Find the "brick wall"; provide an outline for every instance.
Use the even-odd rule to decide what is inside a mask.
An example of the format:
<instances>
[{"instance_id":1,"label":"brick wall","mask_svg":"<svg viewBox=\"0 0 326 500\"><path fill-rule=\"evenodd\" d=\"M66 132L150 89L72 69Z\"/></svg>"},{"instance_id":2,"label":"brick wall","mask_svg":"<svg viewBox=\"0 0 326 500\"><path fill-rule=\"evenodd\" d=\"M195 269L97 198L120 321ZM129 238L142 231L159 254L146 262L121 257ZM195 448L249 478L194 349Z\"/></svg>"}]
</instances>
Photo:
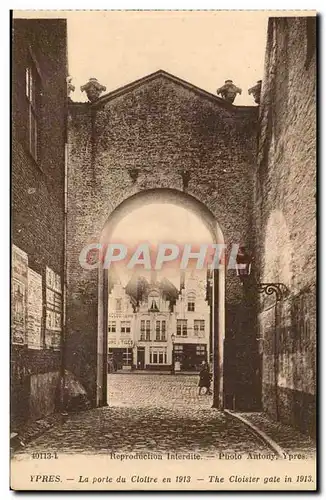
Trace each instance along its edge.
<instances>
[{"instance_id":1,"label":"brick wall","mask_svg":"<svg viewBox=\"0 0 326 500\"><path fill-rule=\"evenodd\" d=\"M81 268L78 259L81 249L91 241L97 241L111 214L120 204L135 194L154 189L169 189L181 194L185 191L192 197L202 203L216 218L223 232L227 245L244 241L251 245L253 236L252 223L253 189L256 158L257 108L233 106L164 72L159 72L125 88L104 96L95 104L71 103L69 111L68 233L68 292L67 327L69 359L69 368L82 378L94 402L95 384L98 301L97 303L97 271L86 271ZM228 305L242 303L242 290L233 270L227 275L226 294ZM188 171L190 175L188 187L184 188L180 170ZM129 169L138 169L138 177L134 182L129 174Z\"/></svg>"},{"instance_id":2,"label":"brick wall","mask_svg":"<svg viewBox=\"0 0 326 500\"><path fill-rule=\"evenodd\" d=\"M289 291L288 296L275 308L271 300L262 300L259 318L262 339L263 385L263 406L270 414L313 434L315 429L316 325L315 286L316 282L316 107L315 95L316 91L315 18L270 18L268 29L268 37L259 121L260 125L255 209L257 233L257 246L256 250L258 270L261 282L280 282L285 284Z\"/></svg>"},{"instance_id":3,"label":"brick wall","mask_svg":"<svg viewBox=\"0 0 326 500\"><path fill-rule=\"evenodd\" d=\"M13 47L12 60L12 243L28 254L28 267L42 275L43 289L42 348L37 350L29 349L27 345L13 345L11 354L12 376L12 415L14 422L23 419L40 417L52 410L57 397L57 392L53 387L53 381L58 379L61 363L61 354L59 350L45 349L44 344L45 314L45 270L47 266L63 278L64 212L64 183L65 161L66 123L65 119L67 62L66 57L66 22L62 20L14 20L12 34ZM37 162L29 152L28 133L28 103L26 95L25 70L32 58L39 74L39 93L37 97L38 119L38 156ZM35 395L34 387L38 387L38 395ZM43 400L42 406L38 403Z\"/></svg>"}]
</instances>

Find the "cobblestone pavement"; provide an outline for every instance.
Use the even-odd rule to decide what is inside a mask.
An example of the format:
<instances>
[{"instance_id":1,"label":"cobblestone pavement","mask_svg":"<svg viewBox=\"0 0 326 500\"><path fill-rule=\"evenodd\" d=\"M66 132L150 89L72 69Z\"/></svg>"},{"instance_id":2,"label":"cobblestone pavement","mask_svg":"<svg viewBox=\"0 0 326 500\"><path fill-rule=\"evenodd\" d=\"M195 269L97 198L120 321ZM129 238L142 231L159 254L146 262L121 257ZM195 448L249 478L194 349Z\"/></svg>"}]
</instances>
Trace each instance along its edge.
<instances>
[{"instance_id":1,"label":"cobblestone pavement","mask_svg":"<svg viewBox=\"0 0 326 500\"><path fill-rule=\"evenodd\" d=\"M246 418L250 422L263 431L270 437L287 453L299 453L309 458L315 457L316 451L316 442L309 436L301 433L289 425L271 420L266 414L259 413L241 413L241 416Z\"/></svg>"},{"instance_id":2,"label":"cobblestone pavement","mask_svg":"<svg viewBox=\"0 0 326 500\"><path fill-rule=\"evenodd\" d=\"M46 451L96 453L126 453L143 451L155 453L178 452L183 453L196 452L204 456L213 458L221 452L270 452L260 440L250 433L245 425L216 410L211 408L212 401L209 395L198 396L198 376L148 374L144 375L126 374L111 374L109 378L109 407L94 409L69 416L65 423L55 426L45 434L32 442L24 449L24 453L35 451Z\"/></svg>"}]
</instances>

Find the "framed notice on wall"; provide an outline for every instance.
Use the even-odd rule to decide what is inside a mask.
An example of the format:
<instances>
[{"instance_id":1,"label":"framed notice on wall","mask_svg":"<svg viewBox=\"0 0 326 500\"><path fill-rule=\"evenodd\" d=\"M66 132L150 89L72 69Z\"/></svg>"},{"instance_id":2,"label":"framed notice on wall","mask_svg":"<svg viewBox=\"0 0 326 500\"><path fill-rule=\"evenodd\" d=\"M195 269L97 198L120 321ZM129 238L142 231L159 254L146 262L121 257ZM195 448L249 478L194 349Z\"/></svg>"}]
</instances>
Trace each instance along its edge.
<instances>
[{"instance_id":1,"label":"framed notice on wall","mask_svg":"<svg viewBox=\"0 0 326 500\"><path fill-rule=\"evenodd\" d=\"M28 347L32 349L40 349L42 346L42 311L43 307L42 294L42 276L29 268L28 271L28 304L27 327L27 331Z\"/></svg>"},{"instance_id":2,"label":"framed notice on wall","mask_svg":"<svg viewBox=\"0 0 326 500\"><path fill-rule=\"evenodd\" d=\"M46 347L50 348L51 347L59 351L61 344L61 338L62 328L61 324L62 312L62 292L61 279L60 275L55 273L52 269L46 267L46 319L45 342Z\"/></svg>"},{"instance_id":3,"label":"framed notice on wall","mask_svg":"<svg viewBox=\"0 0 326 500\"><path fill-rule=\"evenodd\" d=\"M27 311L28 272L28 257L26 253L14 245L12 247L12 269L11 292L11 326L12 342L13 344L24 345L27 341L26 329Z\"/></svg>"}]
</instances>

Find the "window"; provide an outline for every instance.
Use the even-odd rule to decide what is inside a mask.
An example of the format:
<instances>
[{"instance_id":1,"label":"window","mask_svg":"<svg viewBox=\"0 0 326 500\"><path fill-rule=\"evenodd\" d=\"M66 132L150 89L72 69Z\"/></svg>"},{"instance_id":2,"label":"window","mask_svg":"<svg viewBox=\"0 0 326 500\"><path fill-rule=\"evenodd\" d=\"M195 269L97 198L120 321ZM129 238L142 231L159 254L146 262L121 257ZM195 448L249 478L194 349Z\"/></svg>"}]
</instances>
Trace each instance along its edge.
<instances>
[{"instance_id":1,"label":"window","mask_svg":"<svg viewBox=\"0 0 326 500\"><path fill-rule=\"evenodd\" d=\"M201 356L206 356L206 345L197 345L196 348L196 355Z\"/></svg>"},{"instance_id":2,"label":"window","mask_svg":"<svg viewBox=\"0 0 326 500\"><path fill-rule=\"evenodd\" d=\"M161 340L165 341L166 339L166 321L164 320L162 320L161 325L162 325L161 328Z\"/></svg>"},{"instance_id":3,"label":"window","mask_svg":"<svg viewBox=\"0 0 326 500\"><path fill-rule=\"evenodd\" d=\"M167 364L167 348L163 347L164 348L150 348L150 364Z\"/></svg>"},{"instance_id":4,"label":"window","mask_svg":"<svg viewBox=\"0 0 326 500\"><path fill-rule=\"evenodd\" d=\"M123 365L131 366L132 364L132 349L128 348L126 348L123 352Z\"/></svg>"},{"instance_id":5,"label":"window","mask_svg":"<svg viewBox=\"0 0 326 500\"><path fill-rule=\"evenodd\" d=\"M129 321L121 321L121 333L124 334L130 334L131 328L131 322Z\"/></svg>"},{"instance_id":6,"label":"window","mask_svg":"<svg viewBox=\"0 0 326 500\"><path fill-rule=\"evenodd\" d=\"M184 359L183 352L183 345L181 344L175 344L173 349L174 351L174 357L175 361L182 361Z\"/></svg>"},{"instance_id":7,"label":"window","mask_svg":"<svg viewBox=\"0 0 326 500\"><path fill-rule=\"evenodd\" d=\"M200 337L204 337L205 333L205 320L194 320L194 332L195 336Z\"/></svg>"},{"instance_id":8,"label":"window","mask_svg":"<svg viewBox=\"0 0 326 500\"><path fill-rule=\"evenodd\" d=\"M150 338L150 320L146 320L146 340L148 340L149 342Z\"/></svg>"},{"instance_id":9,"label":"window","mask_svg":"<svg viewBox=\"0 0 326 500\"><path fill-rule=\"evenodd\" d=\"M121 311L122 309L122 300L123 299L119 298L117 299L116 300L116 311Z\"/></svg>"},{"instance_id":10,"label":"window","mask_svg":"<svg viewBox=\"0 0 326 500\"><path fill-rule=\"evenodd\" d=\"M116 321L109 321L108 324L108 333L116 333Z\"/></svg>"},{"instance_id":11,"label":"window","mask_svg":"<svg viewBox=\"0 0 326 500\"><path fill-rule=\"evenodd\" d=\"M166 321L164 320L160 321L159 319L157 322L156 320L156 341L165 341L166 339Z\"/></svg>"},{"instance_id":12,"label":"window","mask_svg":"<svg viewBox=\"0 0 326 500\"><path fill-rule=\"evenodd\" d=\"M140 340L143 341L149 341L150 339L150 320L141 320L141 331Z\"/></svg>"},{"instance_id":13,"label":"window","mask_svg":"<svg viewBox=\"0 0 326 500\"><path fill-rule=\"evenodd\" d=\"M187 296L188 301L188 305L187 310L190 312L194 312L195 310L195 302L196 296L194 292L189 292Z\"/></svg>"},{"instance_id":14,"label":"window","mask_svg":"<svg viewBox=\"0 0 326 500\"><path fill-rule=\"evenodd\" d=\"M144 341L145 339L145 320L141 320L140 335L140 340Z\"/></svg>"},{"instance_id":15,"label":"window","mask_svg":"<svg viewBox=\"0 0 326 500\"><path fill-rule=\"evenodd\" d=\"M159 310L157 303L155 299L154 299L152 300L151 301L151 305L149 309L150 312L158 312Z\"/></svg>"},{"instance_id":16,"label":"window","mask_svg":"<svg viewBox=\"0 0 326 500\"><path fill-rule=\"evenodd\" d=\"M37 111L38 99L39 98L38 93L38 77L36 69L31 60L29 65L26 69L26 95L28 102L28 121L27 125L28 131L28 140L29 150L36 161L37 157L38 125L38 115Z\"/></svg>"},{"instance_id":17,"label":"window","mask_svg":"<svg viewBox=\"0 0 326 500\"><path fill-rule=\"evenodd\" d=\"M186 337L187 335L187 320L182 319L178 319L177 322L177 336L181 336Z\"/></svg>"}]
</instances>

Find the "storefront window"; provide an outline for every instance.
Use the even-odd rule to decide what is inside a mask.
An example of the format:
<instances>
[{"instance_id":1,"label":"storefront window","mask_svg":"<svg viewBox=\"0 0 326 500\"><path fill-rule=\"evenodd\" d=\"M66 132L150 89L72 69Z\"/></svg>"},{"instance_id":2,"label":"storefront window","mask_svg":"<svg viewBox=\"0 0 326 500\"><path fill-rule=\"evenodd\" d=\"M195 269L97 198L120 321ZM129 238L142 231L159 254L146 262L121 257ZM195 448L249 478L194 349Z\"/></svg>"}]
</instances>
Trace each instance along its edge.
<instances>
[{"instance_id":1,"label":"storefront window","mask_svg":"<svg viewBox=\"0 0 326 500\"><path fill-rule=\"evenodd\" d=\"M167 364L167 348L150 348L150 364Z\"/></svg>"},{"instance_id":2,"label":"storefront window","mask_svg":"<svg viewBox=\"0 0 326 500\"><path fill-rule=\"evenodd\" d=\"M132 349L126 348L123 353L123 365L128 366L132 365Z\"/></svg>"},{"instance_id":3,"label":"storefront window","mask_svg":"<svg viewBox=\"0 0 326 500\"><path fill-rule=\"evenodd\" d=\"M197 345L196 348L196 355L199 356L205 356L206 354L206 345Z\"/></svg>"}]
</instances>

